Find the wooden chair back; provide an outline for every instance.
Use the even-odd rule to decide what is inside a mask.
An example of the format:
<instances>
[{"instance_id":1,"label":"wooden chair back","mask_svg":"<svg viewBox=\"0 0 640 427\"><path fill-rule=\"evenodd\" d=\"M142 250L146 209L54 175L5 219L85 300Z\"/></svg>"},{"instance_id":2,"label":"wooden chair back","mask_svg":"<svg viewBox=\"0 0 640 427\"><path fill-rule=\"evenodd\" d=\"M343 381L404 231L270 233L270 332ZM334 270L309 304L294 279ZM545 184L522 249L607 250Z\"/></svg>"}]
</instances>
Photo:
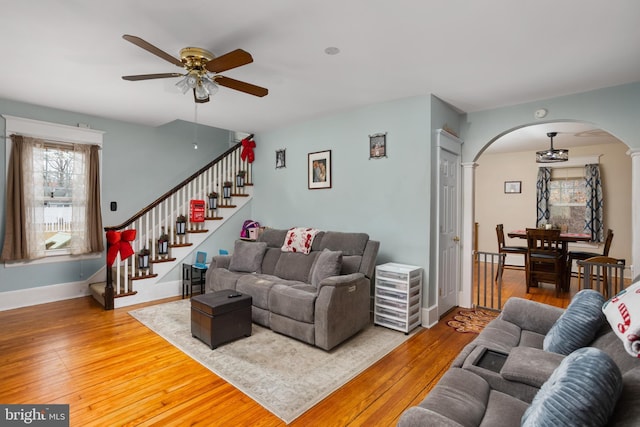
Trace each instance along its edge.
<instances>
[{"instance_id":1,"label":"wooden chair back","mask_svg":"<svg viewBox=\"0 0 640 427\"><path fill-rule=\"evenodd\" d=\"M566 261L564 255L560 238L560 230L556 229L546 229L528 228L526 231L528 247L526 268L527 278L527 294L531 286L537 286L539 282L555 283L556 295L565 287L565 283Z\"/></svg>"},{"instance_id":2,"label":"wooden chair back","mask_svg":"<svg viewBox=\"0 0 640 427\"><path fill-rule=\"evenodd\" d=\"M585 271L579 284L579 289L593 289L602 293L606 298L610 298L620 292L624 287L624 281L625 259L618 259L606 256L598 256L583 260L578 260L577 263Z\"/></svg>"}]
</instances>

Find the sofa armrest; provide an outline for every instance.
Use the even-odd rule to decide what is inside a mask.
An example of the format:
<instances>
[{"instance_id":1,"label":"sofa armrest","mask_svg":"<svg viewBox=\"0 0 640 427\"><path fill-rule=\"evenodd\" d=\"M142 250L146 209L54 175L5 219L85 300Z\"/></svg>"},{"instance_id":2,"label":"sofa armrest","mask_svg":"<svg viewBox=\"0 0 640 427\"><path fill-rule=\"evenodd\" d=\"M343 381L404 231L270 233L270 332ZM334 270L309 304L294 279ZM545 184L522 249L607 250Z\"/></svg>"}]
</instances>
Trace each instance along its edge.
<instances>
[{"instance_id":1,"label":"sofa armrest","mask_svg":"<svg viewBox=\"0 0 640 427\"><path fill-rule=\"evenodd\" d=\"M434 411L419 406L415 406L409 408L402 413L397 424L398 427L464 427L463 425Z\"/></svg>"},{"instance_id":2,"label":"sofa armrest","mask_svg":"<svg viewBox=\"0 0 640 427\"><path fill-rule=\"evenodd\" d=\"M546 335L556 321L562 314L564 310L560 308L537 302L517 297L512 297L507 300L500 316L503 320L515 324L523 330L532 331L544 335Z\"/></svg>"},{"instance_id":3,"label":"sofa armrest","mask_svg":"<svg viewBox=\"0 0 640 427\"><path fill-rule=\"evenodd\" d=\"M516 347L511 350L500 372L501 376L507 380L526 384L534 387L539 388L546 382L552 373L560 364L565 356L558 354L544 351L540 349L525 347Z\"/></svg>"},{"instance_id":4,"label":"sofa armrest","mask_svg":"<svg viewBox=\"0 0 640 427\"><path fill-rule=\"evenodd\" d=\"M354 285L360 280L365 278L364 274L360 273L352 273L352 274L332 276L324 279L318 284L318 293L324 286L342 287Z\"/></svg>"},{"instance_id":5,"label":"sofa armrest","mask_svg":"<svg viewBox=\"0 0 640 427\"><path fill-rule=\"evenodd\" d=\"M228 268L230 264L231 256L229 255L216 255L218 256L213 256L211 262L209 266L210 269L217 268Z\"/></svg>"},{"instance_id":6,"label":"sofa armrest","mask_svg":"<svg viewBox=\"0 0 640 427\"><path fill-rule=\"evenodd\" d=\"M356 333L370 323L370 281L361 273L354 273L349 275L333 276L322 280L318 287L314 316L315 320L315 345L326 350L329 350Z\"/></svg>"}]
</instances>

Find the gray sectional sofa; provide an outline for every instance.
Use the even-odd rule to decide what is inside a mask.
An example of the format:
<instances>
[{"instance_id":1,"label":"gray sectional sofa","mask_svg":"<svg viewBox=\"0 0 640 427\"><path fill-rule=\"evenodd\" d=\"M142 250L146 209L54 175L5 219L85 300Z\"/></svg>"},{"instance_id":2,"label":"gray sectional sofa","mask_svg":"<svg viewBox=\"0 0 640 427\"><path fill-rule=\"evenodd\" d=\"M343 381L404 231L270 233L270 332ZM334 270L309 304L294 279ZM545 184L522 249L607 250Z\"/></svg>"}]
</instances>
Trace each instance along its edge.
<instances>
[{"instance_id":1,"label":"gray sectional sofa","mask_svg":"<svg viewBox=\"0 0 640 427\"><path fill-rule=\"evenodd\" d=\"M232 256L214 256L206 274L206 285L214 291L230 289L252 296L252 321L275 331L323 349L329 350L361 330L370 323L370 309L371 279L374 272L379 242L370 240L368 234L320 231L313 240L310 253L283 252L282 248L289 230L266 229L255 242L237 240Z\"/></svg>"},{"instance_id":2,"label":"gray sectional sofa","mask_svg":"<svg viewBox=\"0 0 640 427\"><path fill-rule=\"evenodd\" d=\"M421 403L406 410L400 418L398 426L405 427L429 426L469 427L474 426L640 426L640 359L631 356L602 313L603 297L593 297L594 291L588 290L577 293L567 310L520 298L510 298L498 318L492 321L456 358L449 369ZM585 293L594 308L584 315Z\"/></svg>"}]
</instances>

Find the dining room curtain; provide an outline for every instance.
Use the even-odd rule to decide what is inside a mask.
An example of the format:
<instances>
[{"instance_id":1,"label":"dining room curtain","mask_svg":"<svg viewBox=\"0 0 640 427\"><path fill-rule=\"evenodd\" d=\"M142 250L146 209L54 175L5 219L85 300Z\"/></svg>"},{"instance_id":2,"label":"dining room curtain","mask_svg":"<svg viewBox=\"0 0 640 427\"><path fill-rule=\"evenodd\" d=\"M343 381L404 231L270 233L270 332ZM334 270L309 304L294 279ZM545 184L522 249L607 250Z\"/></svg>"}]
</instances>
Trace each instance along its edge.
<instances>
[{"instance_id":1,"label":"dining room curtain","mask_svg":"<svg viewBox=\"0 0 640 427\"><path fill-rule=\"evenodd\" d=\"M550 217L549 204L550 193L549 189L549 185L551 178L551 168L545 167L539 167L538 172L536 185L537 191L536 203L537 209L537 213L536 226L538 227L544 224L548 223Z\"/></svg>"},{"instance_id":2,"label":"dining room curtain","mask_svg":"<svg viewBox=\"0 0 640 427\"><path fill-rule=\"evenodd\" d=\"M586 196L585 223L585 231L591 234L593 242L604 242L603 194L599 164L587 164L585 168Z\"/></svg>"}]
</instances>

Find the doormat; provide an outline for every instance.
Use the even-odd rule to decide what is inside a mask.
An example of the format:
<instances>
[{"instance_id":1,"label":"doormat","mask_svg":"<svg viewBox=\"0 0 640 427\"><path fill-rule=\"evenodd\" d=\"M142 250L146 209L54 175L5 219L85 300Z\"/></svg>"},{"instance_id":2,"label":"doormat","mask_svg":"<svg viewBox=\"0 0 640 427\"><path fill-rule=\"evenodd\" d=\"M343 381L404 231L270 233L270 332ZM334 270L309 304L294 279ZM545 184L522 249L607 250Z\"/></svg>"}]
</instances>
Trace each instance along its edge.
<instances>
[{"instance_id":1,"label":"doormat","mask_svg":"<svg viewBox=\"0 0 640 427\"><path fill-rule=\"evenodd\" d=\"M456 331L463 333L474 333L479 334L487 324L496 318L501 312L483 309L468 309L458 311L458 314L453 316L453 320L449 320L446 324L451 327Z\"/></svg>"}]
</instances>

